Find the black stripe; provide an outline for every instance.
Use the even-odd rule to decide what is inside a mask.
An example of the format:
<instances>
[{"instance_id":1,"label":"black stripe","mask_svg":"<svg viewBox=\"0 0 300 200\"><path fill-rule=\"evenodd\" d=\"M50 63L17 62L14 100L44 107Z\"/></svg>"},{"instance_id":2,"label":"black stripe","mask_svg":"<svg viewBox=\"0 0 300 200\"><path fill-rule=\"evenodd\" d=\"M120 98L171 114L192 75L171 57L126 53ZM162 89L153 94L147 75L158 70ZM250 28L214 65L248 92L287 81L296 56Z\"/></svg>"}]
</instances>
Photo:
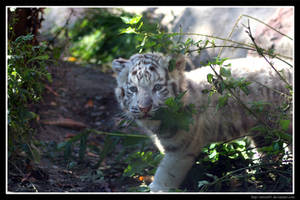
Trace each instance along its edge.
<instances>
[{"instance_id":1,"label":"black stripe","mask_svg":"<svg viewBox=\"0 0 300 200\"><path fill-rule=\"evenodd\" d=\"M169 145L170 146L166 146L165 149L166 152L175 152L179 150L181 148L177 146L173 146Z\"/></svg>"},{"instance_id":2,"label":"black stripe","mask_svg":"<svg viewBox=\"0 0 300 200\"><path fill-rule=\"evenodd\" d=\"M186 82L188 83L188 87L187 85L189 92L190 93L195 94L197 92L194 87L192 82L190 81Z\"/></svg>"},{"instance_id":3,"label":"black stripe","mask_svg":"<svg viewBox=\"0 0 300 200\"><path fill-rule=\"evenodd\" d=\"M157 134L158 138L163 139L169 139L173 138L176 134L177 133L174 133L172 131L161 133L159 131L159 134Z\"/></svg>"},{"instance_id":4,"label":"black stripe","mask_svg":"<svg viewBox=\"0 0 300 200\"><path fill-rule=\"evenodd\" d=\"M160 91L160 94L165 95L167 95L169 92L167 88L163 89L165 90Z\"/></svg>"},{"instance_id":5,"label":"black stripe","mask_svg":"<svg viewBox=\"0 0 300 200\"><path fill-rule=\"evenodd\" d=\"M188 138L189 139L186 139L182 140L182 144L179 146L182 146L184 151L186 149L189 147L193 140L192 140Z\"/></svg>"},{"instance_id":6,"label":"black stripe","mask_svg":"<svg viewBox=\"0 0 300 200\"><path fill-rule=\"evenodd\" d=\"M248 122L246 114L243 109L239 109L240 114L241 118L241 122L243 130L246 131L247 131L248 127L248 125L247 120Z\"/></svg>"},{"instance_id":7,"label":"black stripe","mask_svg":"<svg viewBox=\"0 0 300 200\"><path fill-rule=\"evenodd\" d=\"M144 54L144 59L148 59L153 62L157 65L159 65L159 62L158 62L160 58L161 57L151 54Z\"/></svg>"},{"instance_id":8,"label":"black stripe","mask_svg":"<svg viewBox=\"0 0 300 200\"><path fill-rule=\"evenodd\" d=\"M240 131L235 127L233 123L230 123L229 126L229 130L233 137L241 136L240 135Z\"/></svg>"},{"instance_id":9,"label":"black stripe","mask_svg":"<svg viewBox=\"0 0 300 200\"><path fill-rule=\"evenodd\" d=\"M218 129L218 134L217 132L218 136L217 135L218 140L222 141L223 139L224 141L224 134L222 133L224 133L222 124L223 123L219 122Z\"/></svg>"},{"instance_id":10,"label":"black stripe","mask_svg":"<svg viewBox=\"0 0 300 200\"><path fill-rule=\"evenodd\" d=\"M169 72L167 71L169 70L164 68L165 74L165 78L167 82L169 79L169 73L168 75Z\"/></svg>"},{"instance_id":11,"label":"black stripe","mask_svg":"<svg viewBox=\"0 0 300 200\"><path fill-rule=\"evenodd\" d=\"M174 82L171 84L173 92L175 96L178 94L176 82L175 84Z\"/></svg>"}]
</instances>

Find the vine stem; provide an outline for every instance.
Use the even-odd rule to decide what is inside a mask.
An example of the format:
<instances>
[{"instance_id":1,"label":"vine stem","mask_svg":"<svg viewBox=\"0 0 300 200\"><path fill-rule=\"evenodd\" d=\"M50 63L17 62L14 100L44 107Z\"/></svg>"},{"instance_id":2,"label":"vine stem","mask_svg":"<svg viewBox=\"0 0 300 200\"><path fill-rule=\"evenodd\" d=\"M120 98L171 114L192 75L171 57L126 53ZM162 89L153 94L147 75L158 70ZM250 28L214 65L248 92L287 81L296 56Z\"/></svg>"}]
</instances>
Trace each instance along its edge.
<instances>
[{"instance_id":1,"label":"vine stem","mask_svg":"<svg viewBox=\"0 0 300 200\"><path fill-rule=\"evenodd\" d=\"M285 34L284 34L281 32L277 30L271 26L256 18L252 17L248 15L243 14L242 17L247 17L257 21L263 24L276 32L290 39L290 40L294 40L292 38Z\"/></svg>"},{"instance_id":2,"label":"vine stem","mask_svg":"<svg viewBox=\"0 0 300 200\"><path fill-rule=\"evenodd\" d=\"M225 45L221 45L219 46L217 45L213 45L215 46L210 46L197 49L189 50L186 52L189 53L205 49L216 48L222 48L226 47L227 48L236 48L248 50L253 51L258 51L254 48L250 48L241 46ZM293 68L293 65L282 59L276 55L277 56L273 57L285 63L291 67ZM280 56L285 58L288 59L292 59L292 58L280 55ZM267 51L263 49L264 52L267 53Z\"/></svg>"},{"instance_id":3,"label":"vine stem","mask_svg":"<svg viewBox=\"0 0 300 200\"><path fill-rule=\"evenodd\" d=\"M253 44L248 44L231 40L228 38L222 38L217 36L204 34L197 33L181 32L174 32L172 33L166 33L164 34L170 35L174 35L174 36L178 35L179 36L188 35L201 36L220 40L225 41L224 45L218 47L224 48L225 47L240 48L248 50L252 50L255 51L255 46L251 45ZM294 58L291 58L291 57L279 54L274 54L273 57L284 62L290 66L293 67L292 65L280 58L281 57L283 58L292 60ZM162 33L157 34L155 33L143 33L139 32L135 34L142 34L145 36L149 37L159 35ZM228 46L227 47L226 42L228 42L239 45L241 46ZM269 52L267 50L263 49L261 49L265 52ZM209 48L213 48L213 45L212 47ZM220 51L219 54L217 55L220 55ZM203 49L205 49L204 47ZM222 49L221 50L222 52Z\"/></svg>"},{"instance_id":4,"label":"vine stem","mask_svg":"<svg viewBox=\"0 0 300 200\"><path fill-rule=\"evenodd\" d=\"M178 36L187 35L192 35L201 36L209 38L218 39L218 40L227 41L221 46L215 46L218 47L224 47L235 48L239 48L248 50L252 50L255 51L255 46L253 46L253 45L240 42L235 41L228 39L223 38L216 36L204 34L195 33L181 32L176 32L174 33L167 33L165 34L174 35L180 35ZM289 65L289 66L294 67L289 63L280 58L281 57L283 58L292 60L294 58L291 58L291 57L279 54L274 54L274 58L275 58ZM235 44L240 45L242 46L228 46L227 47L226 42L229 42ZM148 33L148 35L149 37L157 35L160 35L158 34ZM265 52L269 52L267 50L263 49L261 49ZM208 48L213 48L213 46L212 46ZM142 34L144 33L139 33ZM201 48L204 49L206 48Z\"/></svg>"},{"instance_id":5,"label":"vine stem","mask_svg":"<svg viewBox=\"0 0 300 200\"><path fill-rule=\"evenodd\" d=\"M108 132L100 131L93 129L88 129L84 131L89 132L91 132L102 135L118 136L125 137L130 137L145 138L149 138L149 136L145 135L132 134L118 133L112 133Z\"/></svg>"}]
</instances>

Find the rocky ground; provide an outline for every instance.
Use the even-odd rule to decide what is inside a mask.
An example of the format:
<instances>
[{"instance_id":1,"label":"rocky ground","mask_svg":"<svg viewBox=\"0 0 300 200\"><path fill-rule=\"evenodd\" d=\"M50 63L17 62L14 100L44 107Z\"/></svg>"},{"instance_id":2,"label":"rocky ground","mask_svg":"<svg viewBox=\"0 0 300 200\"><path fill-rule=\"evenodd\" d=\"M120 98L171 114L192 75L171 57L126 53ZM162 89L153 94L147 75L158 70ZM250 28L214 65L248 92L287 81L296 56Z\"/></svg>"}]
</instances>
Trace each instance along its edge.
<instances>
[{"instance_id":1,"label":"rocky ground","mask_svg":"<svg viewBox=\"0 0 300 200\"><path fill-rule=\"evenodd\" d=\"M133 179L121 176L127 164L116 161L116 156L122 152L125 157L131 150L125 151L121 143L116 143L112 144L109 153L105 154L98 168L93 167L100 160L100 156L88 148L83 161L78 161L79 144L74 144L73 154L74 156L71 160L67 161L63 151L57 151L59 145L67 141L74 136L79 134L87 128L104 132L127 131L129 130L118 126L120 119L118 116L119 110L118 105L114 97L114 88L116 83L111 73L102 73L99 68L83 67L70 63L64 62L60 62L56 65L49 66L48 68L52 75L53 82L46 85L45 93L41 104L32 106L33 111L38 114L37 121L33 123L37 144L36 144L41 156L40 162L36 163L32 163L25 159L23 163L9 164L8 191L15 192L121 192L128 191L128 188L142 183L137 179ZM90 134L87 143L96 146L101 150L105 152L104 148L110 147L106 143L106 134Z\"/></svg>"}]
</instances>

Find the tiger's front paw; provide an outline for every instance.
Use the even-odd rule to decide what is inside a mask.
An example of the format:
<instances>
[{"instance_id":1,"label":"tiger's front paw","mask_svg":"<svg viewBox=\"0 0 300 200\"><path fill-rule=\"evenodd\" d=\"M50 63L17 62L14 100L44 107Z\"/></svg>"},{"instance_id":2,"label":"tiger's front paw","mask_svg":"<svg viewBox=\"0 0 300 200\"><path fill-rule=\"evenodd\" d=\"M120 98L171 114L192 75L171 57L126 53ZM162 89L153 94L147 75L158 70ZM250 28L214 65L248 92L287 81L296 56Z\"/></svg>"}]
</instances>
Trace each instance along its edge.
<instances>
[{"instance_id":1,"label":"tiger's front paw","mask_svg":"<svg viewBox=\"0 0 300 200\"><path fill-rule=\"evenodd\" d=\"M149 185L150 191L151 192L168 192L171 188L164 186L156 184L153 182Z\"/></svg>"}]
</instances>

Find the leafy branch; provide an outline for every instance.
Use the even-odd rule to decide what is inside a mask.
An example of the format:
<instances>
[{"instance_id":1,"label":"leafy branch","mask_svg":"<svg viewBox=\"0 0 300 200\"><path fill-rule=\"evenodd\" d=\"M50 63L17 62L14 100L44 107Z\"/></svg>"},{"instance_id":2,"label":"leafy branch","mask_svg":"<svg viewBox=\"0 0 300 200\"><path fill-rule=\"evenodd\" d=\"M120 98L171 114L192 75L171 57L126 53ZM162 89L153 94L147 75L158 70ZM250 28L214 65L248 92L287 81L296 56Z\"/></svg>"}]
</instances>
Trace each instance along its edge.
<instances>
[{"instance_id":1,"label":"leafy branch","mask_svg":"<svg viewBox=\"0 0 300 200\"><path fill-rule=\"evenodd\" d=\"M259 47L255 41L255 40L252 34L249 22L248 20L248 25L247 27L245 26L247 29L246 33L248 34L256 49L257 53L265 59L265 60L272 68L277 74L284 83L285 81L285 83L289 88L293 88L292 87L287 81L278 71L273 65L265 56L263 52L261 47Z\"/></svg>"},{"instance_id":2,"label":"leafy branch","mask_svg":"<svg viewBox=\"0 0 300 200\"><path fill-rule=\"evenodd\" d=\"M234 174L245 171L246 170L253 170L264 167L269 166L277 166L278 164L278 162L273 162L271 163L262 163L241 168L229 172L225 175L220 178L215 178L215 180L213 182L205 184L201 184L201 188L202 187L200 191L204 191L208 188L206 187L212 186L225 181L227 180L231 180L231 178ZM281 170L271 169L266 170L268 171L264 171L255 173L256 175L265 174L269 174L269 173L274 171L286 174L290 176L291 174L290 172L286 172ZM247 174L245 175L240 176L243 177L253 176L253 174Z\"/></svg>"},{"instance_id":3,"label":"leafy branch","mask_svg":"<svg viewBox=\"0 0 300 200\"><path fill-rule=\"evenodd\" d=\"M245 109L252 115L260 122L266 126L267 127L269 127L264 121L243 102L232 90L230 86L226 83L221 75L217 73L212 64L219 64L221 66L225 60L223 59L224 60L220 63L209 63L210 68L212 69L217 77L224 85L223 87L227 89L231 96ZM222 68L224 72L226 68L220 67L220 72L222 72ZM227 103L227 98L226 101ZM223 74L224 76L224 73ZM222 97L221 98L222 100Z\"/></svg>"}]
</instances>

